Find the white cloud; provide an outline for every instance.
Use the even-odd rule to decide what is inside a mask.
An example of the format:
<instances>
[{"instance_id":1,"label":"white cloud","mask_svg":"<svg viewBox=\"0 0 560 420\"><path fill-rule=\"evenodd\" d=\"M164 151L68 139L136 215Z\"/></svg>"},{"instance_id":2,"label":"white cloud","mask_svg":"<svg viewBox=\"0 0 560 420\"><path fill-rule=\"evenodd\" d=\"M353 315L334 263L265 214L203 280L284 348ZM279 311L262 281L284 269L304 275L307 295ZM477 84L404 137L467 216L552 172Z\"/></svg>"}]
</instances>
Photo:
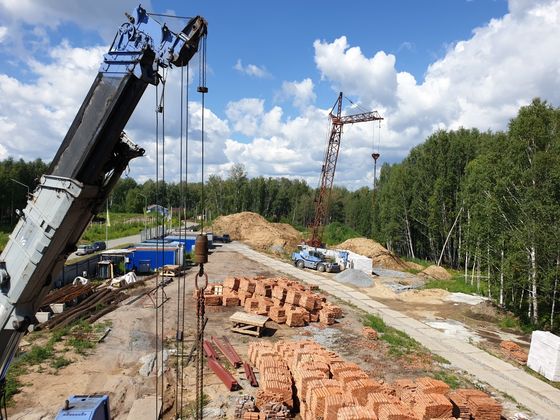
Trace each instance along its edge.
<instances>
[{"instance_id":1,"label":"white cloud","mask_svg":"<svg viewBox=\"0 0 560 420\"><path fill-rule=\"evenodd\" d=\"M294 81L290 82L284 81L282 85L282 96L289 97L293 98L293 105L299 108L304 108L308 106L314 102L316 98L314 91L314 86L313 82L310 78L306 78L300 82Z\"/></svg>"},{"instance_id":2,"label":"white cloud","mask_svg":"<svg viewBox=\"0 0 560 420\"><path fill-rule=\"evenodd\" d=\"M4 74L0 74L0 133L3 145L10 156L27 159L43 158L51 159L84 97L96 73L104 48L94 47L89 49L71 48L66 42L51 51L52 64L39 63L34 61L29 64L30 69L36 77L36 82L24 83Z\"/></svg>"},{"instance_id":3,"label":"white cloud","mask_svg":"<svg viewBox=\"0 0 560 420\"><path fill-rule=\"evenodd\" d=\"M6 37L8 30L8 28L4 26L0 26L0 43L2 43Z\"/></svg>"},{"instance_id":4,"label":"white cloud","mask_svg":"<svg viewBox=\"0 0 560 420\"><path fill-rule=\"evenodd\" d=\"M270 77L270 75L264 66L260 67L254 64L243 65L241 59L238 59L235 65L234 64L234 69L244 74L255 77L259 78L263 78Z\"/></svg>"},{"instance_id":5,"label":"white cloud","mask_svg":"<svg viewBox=\"0 0 560 420\"><path fill-rule=\"evenodd\" d=\"M83 28L99 31L106 41L111 41L121 23L126 21L125 12L131 13L138 5L138 0L123 0L119 1L109 0L99 0L92 2L87 2L71 0L0 0L0 14L7 20L14 23L23 22L35 26L54 28L65 22L72 22ZM143 7L150 11L151 7L150 0L142 2Z\"/></svg>"},{"instance_id":6,"label":"white cloud","mask_svg":"<svg viewBox=\"0 0 560 420\"><path fill-rule=\"evenodd\" d=\"M314 105L316 80L303 77L298 81L286 81L281 86L283 97L291 99L300 112L295 117L287 117L282 108L259 98L246 98L228 103L225 110L227 120L219 118L219 110L205 109L205 140L206 174L226 175L232 163L243 163L251 176L282 176L305 179L314 187L317 183L328 135L328 113L339 89L365 108L376 109L387 119L381 124L381 163L400 160L415 145L421 142L435 130L443 128L476 127L483 129L504 129L519 107L538 95L556 106L560 106L560 56L554 54L560 34L560 0L535 2L510 0L510 14L473 30L471 38L454 43L444 56L430 65L421 82L408 72L396 70L396 56L380 51L368 57L344 37L331 41L315 41L315 62L323 80L333 88L333 97L324 104L328 110ZM67 42L51 49L50 63L28 61L28 83L0 73L0 159L6 156L51 159L65 134L97 72L104 47L74 48ZM335 183L353 188L372 184L373 164L370 154L379 135L370 122L344 127ZM147 150L147 157L133 161L131 176L142 181L155 175L154 89L149 87L126 128L132 139ZM179 71L171 71L167 82L166 127L166 179L178 180L178 157L180 153L178 104L180 96ZM189 180L199 179L200 173L202 109L200 103L192 102L189 124ZM255 71L238 60L240 70ZM361 112L350 107L345 113ZM22 0L20 9L31 2ZM1 9L8 0L0 0Z\"/></svg>"},{"instance_id":7,"label":"white cloud","mask_svg":"<svg viewBox=\"0 0 560 420\"><path fill-rule=\"evenodd\" d=\"M420 84L410 73L397 71L395 67L395 57L381 51L367 58L358 47L351 47L344 36L330 43L315 41L315 60L323 78L346 93L358 96L367 107L378 108L387 119L386 123L389 129L386 138L387 142L394 142L403 152L424 140L430 133L439 128L477 127L481 129L503 129L521 106L537 96L543 97L557 106L560 102L560 91L556 88L560 83L560 56L550 53L556 50L560 33L560 1L545 0L540 2L512 0L510 4L511 13L500 19L493 19L486 26L474 29L472 38L456 43L443 58L431 64L427 70L424 81Z\"/></svg>"},{"instance_id":8,"label":"white cloud","mask_svg":"<svg viewBox=\"0 0 560 420\"><path fill-rule=\"evenodd\" d=\"M320 41L314 41L315 55L315 62L321 73L321 77L331 82L335 90L342 90L349 95L359 96L370 102L375 98L379 101L386 104L392 104L397 86L397 80L395 66L396 56L380 51L370 58L365 57L361 51L360 47L350 47L344 35L331 43Z\"/></svg>"}]
</instances>

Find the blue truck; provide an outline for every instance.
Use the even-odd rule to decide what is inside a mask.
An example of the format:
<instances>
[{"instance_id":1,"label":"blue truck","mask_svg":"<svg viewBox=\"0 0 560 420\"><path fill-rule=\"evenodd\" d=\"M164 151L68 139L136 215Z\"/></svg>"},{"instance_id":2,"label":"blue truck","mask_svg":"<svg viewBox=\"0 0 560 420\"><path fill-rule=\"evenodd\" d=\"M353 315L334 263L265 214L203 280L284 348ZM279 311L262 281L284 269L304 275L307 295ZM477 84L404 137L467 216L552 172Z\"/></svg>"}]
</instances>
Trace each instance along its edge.
<instances>
[{"instance_id":1,"label":"blue truck","mask_svg":"<svg viewBox=\"0 0 560 420\"><path fill-rule=\"evenodd\" d=\"M322 252L313 249L309 249L299 246L298 251L293 253L291 258L295 266L302 269L305 268L310 268L322 272L339 272L340 270L338 263L329 261Z\"/></svg>"}]
</instances>

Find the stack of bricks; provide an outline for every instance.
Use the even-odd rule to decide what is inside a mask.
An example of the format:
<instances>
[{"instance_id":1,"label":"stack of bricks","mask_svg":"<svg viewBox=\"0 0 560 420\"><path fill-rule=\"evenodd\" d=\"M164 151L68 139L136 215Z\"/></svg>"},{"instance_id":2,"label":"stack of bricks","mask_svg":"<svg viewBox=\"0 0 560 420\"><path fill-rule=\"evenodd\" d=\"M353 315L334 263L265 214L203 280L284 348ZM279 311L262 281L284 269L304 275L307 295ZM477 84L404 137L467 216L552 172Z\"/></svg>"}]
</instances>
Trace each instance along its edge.
<instances>
[{"instance_id":1,"label":"stack of bricks","mask_svg":"<svg viewBox=\"0 0 560 420\"><path fill-rule=\"evenodd\" d=\"M257 396L257 407L272 406L279 403L291 409L294 397L299 401L300 415L303 420L334 420L338 419L367 420L416 420L433 419L448 420L456 418L473 420L484 419L492 420L500 418L501 406L484 392L476 390L461 390L450 392L448 385L441 381L430 378L406 379L397 380L390 387L371 379L358 365L344 361L335 353L329 351L311 340L297 341L280 340L274 344L257 342L249 345L249 359L259 370L263 389ZM292 380L296 394L292 396Z\"/></svg>"},{"instance_id":2,"label":"stack of bricks","mask_svg":"<svg viewBox=\"0 0 560 420\"><path fill-rule=\"evenodd\" d=\"M221 284L211 284L204 290L205 304L208 306L221 306L223 303L223 289ZM194 288L193 293L193 298L198 299L199 293L199 289Z\"/></svg>"},{"instance_id":3,"label":"stack of bricks","mask_svg":"<svg viewBox=\"0 0 560 420\"><path fill-rule=\"evenodd\" d=\"M499 344L502 350L506 356L513 359L522 365L526 365L528 357L528 353L524 349L514 342L510 341L503 341Z\"/></svg>"},{"instance_id":4,"label":"stack of bricks","mask_svg":"<svg viewBox=\"0 0 560 420\"><path fill-rule=\"evenodd\" d=\"M471 418L478 419L497 420L501 418L502 407L498 402L480 390L470 389L458 389L449 393L449 397L453 405L453 415L460 419L469 419Z\"/></svg>"},{"instance_id":5,"label":"stack of bricks","mask_svg":"<svg viewBox=\"0 0 560 420\"><path fill-rule=\"evenodd\" d=\"M268 313L268 316L275 322L279 324L282 324L286 322L287 318L286 314L286 310L284 307L273 305L270 309Z\"/></svg>"},{"instance_id":6,"label":"stack of bricks","mask_svg":"<svg viewBox=\"0 0 560 420\"><path fill-rule=\"evenodd\" d=\"M333 325L337 319L342 318L342 312L341 308L326 301L325 297L313 292L299 283L285 278L268 278L260 276L254 278L240 277L242 278L232 277L226 279L223 284L223 295L212 304L227 306L243 306L246 312L268 316L274 321L280 324L286 323L290 327L298 327L303 326L311 322L320 322L324 325Z\"/></svg>"},{"instance_id":7,"label":"stack of bricks","mask_svg":"<svg viewBox=\"0 0 560 420\"><path fill-rule=\"evenodd\" d=\"M378 335L376 330L370 327L364 327L362 331L363 334L367 339L372 340L376 340L378 339Z\"/></svg>"},{"instance_id":8,"label":"stack of bricks","mask_svg":"<svg viewBox=\"0 0 560 420\"><path fill-rule=\"evenodd\" d=\"M249 345L248 354L250 362L256 366L260 374L260 382L261 390L257 393L256 406L260 409L270 403L277 403L285 405L289 409L293 409L292 379L290 371L286 363L283 358L279 356L270 343L253 343Z\"/></svg>"},{"instance_id":9,"label":"stack of bricks","mask_svg":"<svg viewBox=\"0 0 560 420\"><path fill-rule=\"evenodd\" d=\"M453 415L460 419L468 419L472 418L477 419L482 418L490 420L499 419L502 412L502 406L494 399L485 393L477 389L458 389L449 393L449 398L453 405Z\"/></svg>"}]
</instances>

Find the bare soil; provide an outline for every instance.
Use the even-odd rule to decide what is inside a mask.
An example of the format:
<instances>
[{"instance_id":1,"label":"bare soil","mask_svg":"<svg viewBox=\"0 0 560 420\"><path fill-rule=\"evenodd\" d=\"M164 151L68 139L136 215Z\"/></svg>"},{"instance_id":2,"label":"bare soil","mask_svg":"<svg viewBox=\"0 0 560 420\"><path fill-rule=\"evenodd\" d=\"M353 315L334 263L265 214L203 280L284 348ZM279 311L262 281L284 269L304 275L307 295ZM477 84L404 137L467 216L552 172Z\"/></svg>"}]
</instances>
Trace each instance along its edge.
<instances>
[{"instance_id":1,"label":"bare soil","mask_svg":"<svg viewBox=\"0 0 560 420\"><path fill-rule=\"evenodd\" d=\"M109 394L113 419L125 419L135 400L155 393L155 376L144 377L140 374L141 358L154 352L156 340L156 311L148 298L144 297L129 304L127 300L116 310L102 318L97 322L112 321L112 330L108 337L86 356L76 355L63 346L59 351L75 362L56 371L45 364L35 367L32 372L21 377L24 387L14 398L14 404L8 411L12 419L32 419L53 418L69 395L102 393ZM228 317L241 308L235 307L208 307L206 336L227 336L242 358L246 358L249 343L256 340L277 340L287 338L311 338L349 360L358 363L375 378L391 381L395 379L430 375L442 369L429 355L415 356L391 356L386 342L368 340L362 335L363 315L361 311L337 301L343 309L345 317L332 327L313 325L302 328L292 328L270 322L266 337L256 338L231 333ZM225 245L214 249L205 268L211 282L222 282L227 276L277 276L281 274L262 269L258 264L232 251ZM241 370L234 374L242 387L241 391L229 392L211 370L205 369L205 391L209 398L209 407L223 412L226 418L232 418L236 400L240 395L257 393L244 378ZM160 323L163 315L166 348L175 349L178 290L179 279L175 278L164 290L169 299L157 313ZM184 348L178 351L188 353L195 338L195 303L193 295L195 271L191 269L185 276L185 333ZM175 418L176 375L177 357L171 354L164 375L164 418ZM179 406L189 407L194 398L195 373L192 362L184 371L183 389L179 391ZM132 291L136 295L155 286L155 280L151 280L142 288Z\"/></svg>"}]
</instances>

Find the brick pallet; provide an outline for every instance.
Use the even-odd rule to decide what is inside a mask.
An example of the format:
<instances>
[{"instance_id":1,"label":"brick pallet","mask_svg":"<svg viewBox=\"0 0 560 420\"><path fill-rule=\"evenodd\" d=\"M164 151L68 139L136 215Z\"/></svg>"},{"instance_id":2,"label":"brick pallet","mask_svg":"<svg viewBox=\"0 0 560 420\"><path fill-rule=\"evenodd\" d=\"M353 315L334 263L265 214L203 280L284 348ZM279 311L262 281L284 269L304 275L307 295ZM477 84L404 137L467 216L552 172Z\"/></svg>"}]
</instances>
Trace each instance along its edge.
<instances>
[{"instance_id":1,"label":"brick pallet","mask_svg":"<svg viewBox=\"0 0 560 420\"><path fill-rule=\"evenodd\" d=\"M396 381L390 386L378 382L372 379L356 364L346 362L336 354L309 340L299 341L282 340L275 343L261 342L250 343L248 351L249 360L258 367L263 385L257 396L257 407L272 406L276 403L292 408L294 399L298 401L302 420L354 419L383 420L419 420L430 419L451 420L460 415L461 419L473 419L498 420L501 413L501 405L484 392L476 390L461 390L449 392L449 388L444 382L430 378L404 379Z\"/></svg>"}]
</instances>

